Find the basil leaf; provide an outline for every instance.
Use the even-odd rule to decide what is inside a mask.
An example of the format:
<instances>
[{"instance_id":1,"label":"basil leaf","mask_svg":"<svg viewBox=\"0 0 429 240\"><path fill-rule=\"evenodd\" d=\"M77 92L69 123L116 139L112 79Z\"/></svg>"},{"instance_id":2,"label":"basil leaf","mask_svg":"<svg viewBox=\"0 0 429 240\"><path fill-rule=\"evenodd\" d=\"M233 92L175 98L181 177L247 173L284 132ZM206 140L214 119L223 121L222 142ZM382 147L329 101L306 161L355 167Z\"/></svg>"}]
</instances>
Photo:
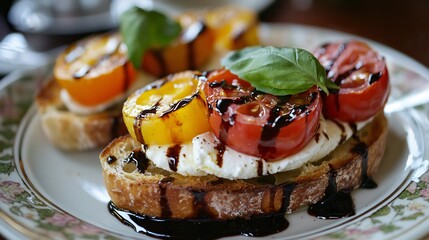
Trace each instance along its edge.
<instances>
[{"instance_id":1,"label":"basil leaf","mask_svg":"<svg viewBox=\"0 0 429 240\"><path fill-rule=\"evenodd\" d=\"M232 52L222 59L221 63L227 69L241 78L247 81L258 90L275 95L291 95L303 92L315 85L319 86L324 92L328 93L328 88L333 89L338 89L337 85L328 79L324 68L314 56L309 52L303 49L291 48L261 47L250 47L238 51Z\"/></svg>"},{"instance_id":2,"label":"basil leaf","mask_svg":"<svg viewBox=\"0 0 429 240\"><path fill-rule=\"evenodd\" d=\"M181 31L181 25L177 22L166 17L166 16L159 12L151 10L145 10L137 7L133 7L121 14L120 31L124 41L128 49L128 57L136 69L140 67L143 56L147 49L152 48L160 48L168 45L177 38Z\"/></svg>"}]
</instances>

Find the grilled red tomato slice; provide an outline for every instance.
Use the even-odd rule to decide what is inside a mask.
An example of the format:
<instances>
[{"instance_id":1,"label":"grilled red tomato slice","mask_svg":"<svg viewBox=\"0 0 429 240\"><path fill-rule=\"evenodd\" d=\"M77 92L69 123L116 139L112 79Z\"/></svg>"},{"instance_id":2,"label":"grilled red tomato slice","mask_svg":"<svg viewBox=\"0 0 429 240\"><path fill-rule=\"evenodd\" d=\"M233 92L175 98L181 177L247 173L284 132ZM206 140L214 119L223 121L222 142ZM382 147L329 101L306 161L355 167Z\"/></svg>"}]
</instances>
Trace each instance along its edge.
<instances>
[{"instance_id":1,"label":"grilled red tomato slice","mask_svg":"<svg viewBox=\"0 0 429 240\"><path fill-rule=\"evenodd\" d=\"M315 55L326 70L328 78L337 84L340 88L338 92L330 94L324 98L323 105L323 110L325 117L336 119L348 122L353 122L365 120L373 116L378 112L382 110L388 98L390 90L388 72L384 58L366 44L358 41L350 41L350 42L326 44L315 51Z\"/></svg>"},{"instance_id":2,"label":"grilled red tomato slice","mask_svg":"<svg viewBox=\"0 0 429 240\"><path fill-rule=\"evenodd\" d=\"M260 157L268 161L275 161L288 156L300 150L310 141L318 127L322 101L317 86L307 91L299 94L288 96L276 96L257 91L247 82L242 80L227 70L219 70L209 74L204 87L210 114L209 120L212 130L221 142L238 151L250 155Z\"/></svg>"}]
</instances>

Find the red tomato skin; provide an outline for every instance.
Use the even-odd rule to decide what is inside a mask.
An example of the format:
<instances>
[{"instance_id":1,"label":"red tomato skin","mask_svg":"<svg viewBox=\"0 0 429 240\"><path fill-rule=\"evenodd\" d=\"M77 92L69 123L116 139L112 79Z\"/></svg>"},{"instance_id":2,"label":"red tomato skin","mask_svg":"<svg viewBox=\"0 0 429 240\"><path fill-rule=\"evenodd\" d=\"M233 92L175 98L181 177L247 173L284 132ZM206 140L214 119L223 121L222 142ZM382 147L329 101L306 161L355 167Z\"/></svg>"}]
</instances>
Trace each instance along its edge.
<instances>
[{"instance_id":1,"label":"red tomato skin","mask_svg":"<svg viewBox=\"0 0 429 240\"><path fill-rule=\"evenodd\" d=\"M233 149L245 154L262 158L267 161L275 161L280 160L297 152L303 148L313 137L319 125L319 121L322 107L322 100L318 89L314 87L303 95L312 93L316 94L306 110L293 118L293 121L279 121L275 123L282 126L276 126L271 128L266 126L268 121L274 121L269 119L274 105L278 103L277 97L268 94L264 94L261 100L253 100L247 103L241 104L232 103L228 107L225 112L221 112L214 106L217 99L223 99L218 96L231 97L227 91L212 88L208 86L211 82L224 80L230 83L234 82L246 89L251 87L248 83L238 79L238 78L225 70L214 73L215 76L209 77L207 82L204 88L208 99L208 103L212 105L212 109L209 119L210 124L214 133L220 141ZM256 107L258 110L255 114L250 111Z\"/></svg>"},{"instance_id":2,"label":"red tomato skin","mask_svg":"<svg viewBox=\"0 0 429 240\"><path fill-rule=\"evenodd\" d=\"M376 51L372 49L365 43L357 41L351 41L346 43L333 43L320 48L315 51L315 55L324 66L329 68L327 72L328 76L332 81L336 81L340 86L340 90L336 93L332 92L327 96L323 94L323 110L324 116L331 119L335 119L347 122L354 122L367 120L382 110L388 98L390 91L389 74L384 59ZM381 77L371 82L371 74L381 74ZM337 55L339 49L342 49L341 54ZM340 76L346 74L345 78ZM340 83L337 79L342 79Z\"/></svg>"},{"instance_id":3,"label":"red tomato skin","mask_svg":"<svg viewBox=\"0 0 429 240\"><path fill-rule=\"evenodd\" d=\"M357 122L366 120L380 112L383 108L388 99L390 89L389 78L387 69L386 67L383 71L382 77L376 82L372 84L365 90L344 93L341 89L338 94L329 94L328 96L324 96L324 106L323 110L324 116L346 122ZM365 98L365 102L361 100Z\"/></svg>"}]
</instances>

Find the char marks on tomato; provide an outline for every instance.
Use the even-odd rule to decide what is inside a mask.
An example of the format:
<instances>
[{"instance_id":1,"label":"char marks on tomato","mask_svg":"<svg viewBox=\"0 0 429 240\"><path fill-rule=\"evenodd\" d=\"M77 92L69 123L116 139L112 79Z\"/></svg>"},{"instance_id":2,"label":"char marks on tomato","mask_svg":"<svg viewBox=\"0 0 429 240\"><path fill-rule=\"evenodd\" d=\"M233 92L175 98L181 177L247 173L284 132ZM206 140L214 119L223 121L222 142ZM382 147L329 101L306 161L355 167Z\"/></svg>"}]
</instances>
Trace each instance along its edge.
<instances>
[{"instance_id":1,"label":"char marks on tomato","mask_svg":"<svg viewBox=\"0 0 429 240\"><path fill-rule=\"evenodd\" d=\"M315 55L325 69L329 79L340 87L339 90L333 91L323 99L323 110L325 117L332 119L337 119L346 122L355 122L367 120L383 109L388 97L390 90L387 67L384 58L364 42L354 41L331 43L323 45L315 51Z\"/></svg>"}]
</instances>

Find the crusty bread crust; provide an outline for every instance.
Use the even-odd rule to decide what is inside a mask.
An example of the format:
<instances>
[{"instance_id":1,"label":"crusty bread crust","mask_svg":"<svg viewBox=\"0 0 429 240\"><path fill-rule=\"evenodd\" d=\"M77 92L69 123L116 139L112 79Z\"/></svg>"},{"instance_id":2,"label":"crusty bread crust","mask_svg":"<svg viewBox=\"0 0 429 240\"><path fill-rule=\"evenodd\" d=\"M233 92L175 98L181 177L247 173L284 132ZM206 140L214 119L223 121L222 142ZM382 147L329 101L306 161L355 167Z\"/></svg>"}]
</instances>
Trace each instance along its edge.
<instances>
[{"instance_id":1,"label":"crusty bread crust","mask_svg":"<svg viewBox=\"0 0 429 240\"><path fill-rule=\"evenodd\" d=\"M121 108L112 109L100 113L88 115L79 115L69 112L61 100L60 95L61 88L55 81L51 80L46 83L37 94L36 98L36 102L41 119L43 131L48 138L53 144L61 149L68 150L82 150L93 149L97 147L105 147L112 139L121 135L126 134L126 129L123 123L122 118Z\"/></svg>"},{"instance_id":2,"label":"crusty bread crust","mask_svg":"<svg viewBox=\"0 0 429 240\"><path fill-rule=\"evenodd\" d=\"M331 168L337 172L336 181L338 190L359 188L362 178L362 162L365 156L352 150L359 143L365 143L368 151L367 160L368 164L367 171L367 176L373 176L376 172L385 150L385 145L388 128L385 116L381 113L370 123L357 133L355 137L342 144L328 156L316 163L306 165L296 170L279 174L278 178L288 182L283 184L264 183L255 179L249 180L231 180L221 179L214 176L196 177L186 177L157 168L149 162L149 166L143 174L136 169L124 171L127 156L133 151L142 148L140 144L129 136L123 136L112 141L100 154L100 158L105 184L112 201L117 207L145 215L163 217L163 208L167 202L171 218L194 218L201 215L201 201L204 202L204 214L218 219L247 218L254 215L280 212L284 206L288 212L295 210L301 206L316 202L322 198L326 189ZM293 190L290 195L290 204L283 206L285 186L293 186ZM117 160L108 162L109 157Z\"/></svg>"}]
</instances>

